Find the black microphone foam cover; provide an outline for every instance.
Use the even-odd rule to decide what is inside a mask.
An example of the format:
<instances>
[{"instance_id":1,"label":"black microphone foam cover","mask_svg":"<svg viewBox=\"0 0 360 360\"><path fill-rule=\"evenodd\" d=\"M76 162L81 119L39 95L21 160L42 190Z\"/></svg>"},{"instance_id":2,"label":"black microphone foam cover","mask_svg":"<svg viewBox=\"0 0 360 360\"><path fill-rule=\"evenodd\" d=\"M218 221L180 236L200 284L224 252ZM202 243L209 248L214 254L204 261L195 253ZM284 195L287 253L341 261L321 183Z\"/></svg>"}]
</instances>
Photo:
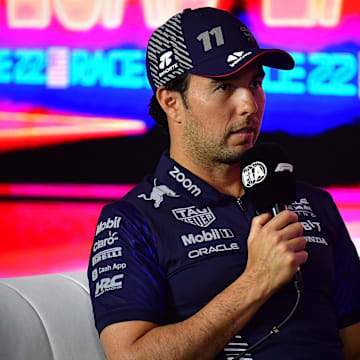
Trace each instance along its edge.
<instances>
[{"instance_id":1,"label":"black microphone foam cover","mask_svg":"<svg viewBox=\"0 0 360 360\"><path fill-rule=\"evenodd\" d=\"M263 213L271 210L276 205L288 205L296 200L296 181L294 171L294 166L292 162L287 156L281 147L276 144L270 143L258 144L246 151L243 155L240 163L242 171L242 180L246 194L254 204L258 212Z\"/></svg>"}]
</instances>

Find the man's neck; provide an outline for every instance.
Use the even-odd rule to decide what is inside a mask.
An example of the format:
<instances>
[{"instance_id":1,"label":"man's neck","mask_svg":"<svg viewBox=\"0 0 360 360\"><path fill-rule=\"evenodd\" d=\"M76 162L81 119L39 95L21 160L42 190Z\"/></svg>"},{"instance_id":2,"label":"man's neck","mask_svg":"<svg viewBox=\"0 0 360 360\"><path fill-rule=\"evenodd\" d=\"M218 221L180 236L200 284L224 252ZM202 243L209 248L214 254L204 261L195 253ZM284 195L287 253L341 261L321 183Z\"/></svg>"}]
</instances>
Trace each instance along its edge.
<instances>
[{"instance_id":1,"label":"man's neck","mask_svg":"<svg viewBox=\"0 0 360 360\"><path fill-rule=\"evenodd\" d=\"M170 157L182 166L207 183L222 193L232 196L239 199L244 193L244 191L241 179L241 171L239 163L233 164L227 164L215 162L210 163L189 157L182 153L175 152L170 150Z\"/></svg>"}]
</instances>

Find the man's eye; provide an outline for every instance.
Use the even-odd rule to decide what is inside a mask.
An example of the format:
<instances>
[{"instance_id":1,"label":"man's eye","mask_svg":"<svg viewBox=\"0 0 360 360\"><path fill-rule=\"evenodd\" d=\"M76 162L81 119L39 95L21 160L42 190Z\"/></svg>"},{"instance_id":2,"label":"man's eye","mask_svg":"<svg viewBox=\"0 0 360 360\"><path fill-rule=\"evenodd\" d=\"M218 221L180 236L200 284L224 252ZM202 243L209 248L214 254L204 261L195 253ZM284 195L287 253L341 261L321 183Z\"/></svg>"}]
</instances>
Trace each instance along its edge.
<instances>
[{"instance_id":1,"label":"man's eye","mask_svg":"<svg viewBox=\"0 0 360 360\"><path fill-rule=\"evenodd\" d=\"M229 86L226 84L221 84L221 85L217 87L217 90L221 91L225 91L229 89Z\"/></svg>"},{"instance_id":2,"label":"man's eye","mask_svg":"<svg viewBox=\"0 0 360 360\"><path fill-rule=\"evenodd\" d=\"M255 88L262 87L262 85L263 81L261 80L256 80L252 82L252 86Z\"/></svg>"}]
</instances>

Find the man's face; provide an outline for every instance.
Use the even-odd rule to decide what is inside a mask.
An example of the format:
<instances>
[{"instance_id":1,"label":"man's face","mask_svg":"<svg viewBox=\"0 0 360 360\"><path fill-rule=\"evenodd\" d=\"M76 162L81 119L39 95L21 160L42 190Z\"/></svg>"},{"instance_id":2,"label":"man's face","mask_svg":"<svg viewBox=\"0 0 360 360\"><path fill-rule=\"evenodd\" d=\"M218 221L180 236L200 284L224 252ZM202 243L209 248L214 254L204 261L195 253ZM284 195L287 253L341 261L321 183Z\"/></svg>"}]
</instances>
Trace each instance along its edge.
<instances>
[{"instance_id":1,"label":"man's face","mask_svg":"<svg viewBox=\"0 0 360 360\"><path fill-rule=\"evenodd\" d=\"M265 104L265 96L262 86L264 75L262 67L259 63L254 62L232 76L214 79L195 75L191 75L188 89L186 93L187 107L184 108L184 135L182 139L182 146L186 153L197 160L207 164L213 164L217 163L230 164L238 162L245 151L254 145L259 135Z\"/></svg>"}]
</instances>

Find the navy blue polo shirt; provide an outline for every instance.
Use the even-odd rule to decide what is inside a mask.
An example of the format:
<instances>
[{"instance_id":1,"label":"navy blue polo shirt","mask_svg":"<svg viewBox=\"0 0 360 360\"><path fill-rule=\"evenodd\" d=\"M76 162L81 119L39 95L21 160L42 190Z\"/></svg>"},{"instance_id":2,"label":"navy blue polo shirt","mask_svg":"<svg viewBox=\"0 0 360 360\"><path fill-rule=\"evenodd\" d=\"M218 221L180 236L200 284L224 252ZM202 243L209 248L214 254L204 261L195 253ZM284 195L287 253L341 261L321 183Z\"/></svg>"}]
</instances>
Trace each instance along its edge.
<instances>
[{"instance_id":1,"label":"navy blue polo shirt","mask_svg":"<svg viewBox=\"0 0 360 360\"><path fill-rule=\"evenodd\" d=\"M131 320L141 320L163 325L181 321L193 315L243 273L247 262L247 241L252 218L257 215L254 207L245 196L239 199L220 193L171 159L164 153L154 174L146 178L123 198L104 207L97 226L88 269L89 284L95 319L95 324L99 333L107 326L113 323ZM333 201L327 192L299 183L297 187L297 200L288 208L297 213L302 224L307 241L308 260L302 267L304 290L299 306L294 315L278 334L274 335L256 349L248 359L317 359L323 356L332 359L343 359L342 344L337 330L360 321L360 262L355 248ZM296 299L296 292L293 284L289 283L270 298L216 359L230 359L242 349L248 348L282 321L292 309Z\"/></svg>"}]
</instances>

